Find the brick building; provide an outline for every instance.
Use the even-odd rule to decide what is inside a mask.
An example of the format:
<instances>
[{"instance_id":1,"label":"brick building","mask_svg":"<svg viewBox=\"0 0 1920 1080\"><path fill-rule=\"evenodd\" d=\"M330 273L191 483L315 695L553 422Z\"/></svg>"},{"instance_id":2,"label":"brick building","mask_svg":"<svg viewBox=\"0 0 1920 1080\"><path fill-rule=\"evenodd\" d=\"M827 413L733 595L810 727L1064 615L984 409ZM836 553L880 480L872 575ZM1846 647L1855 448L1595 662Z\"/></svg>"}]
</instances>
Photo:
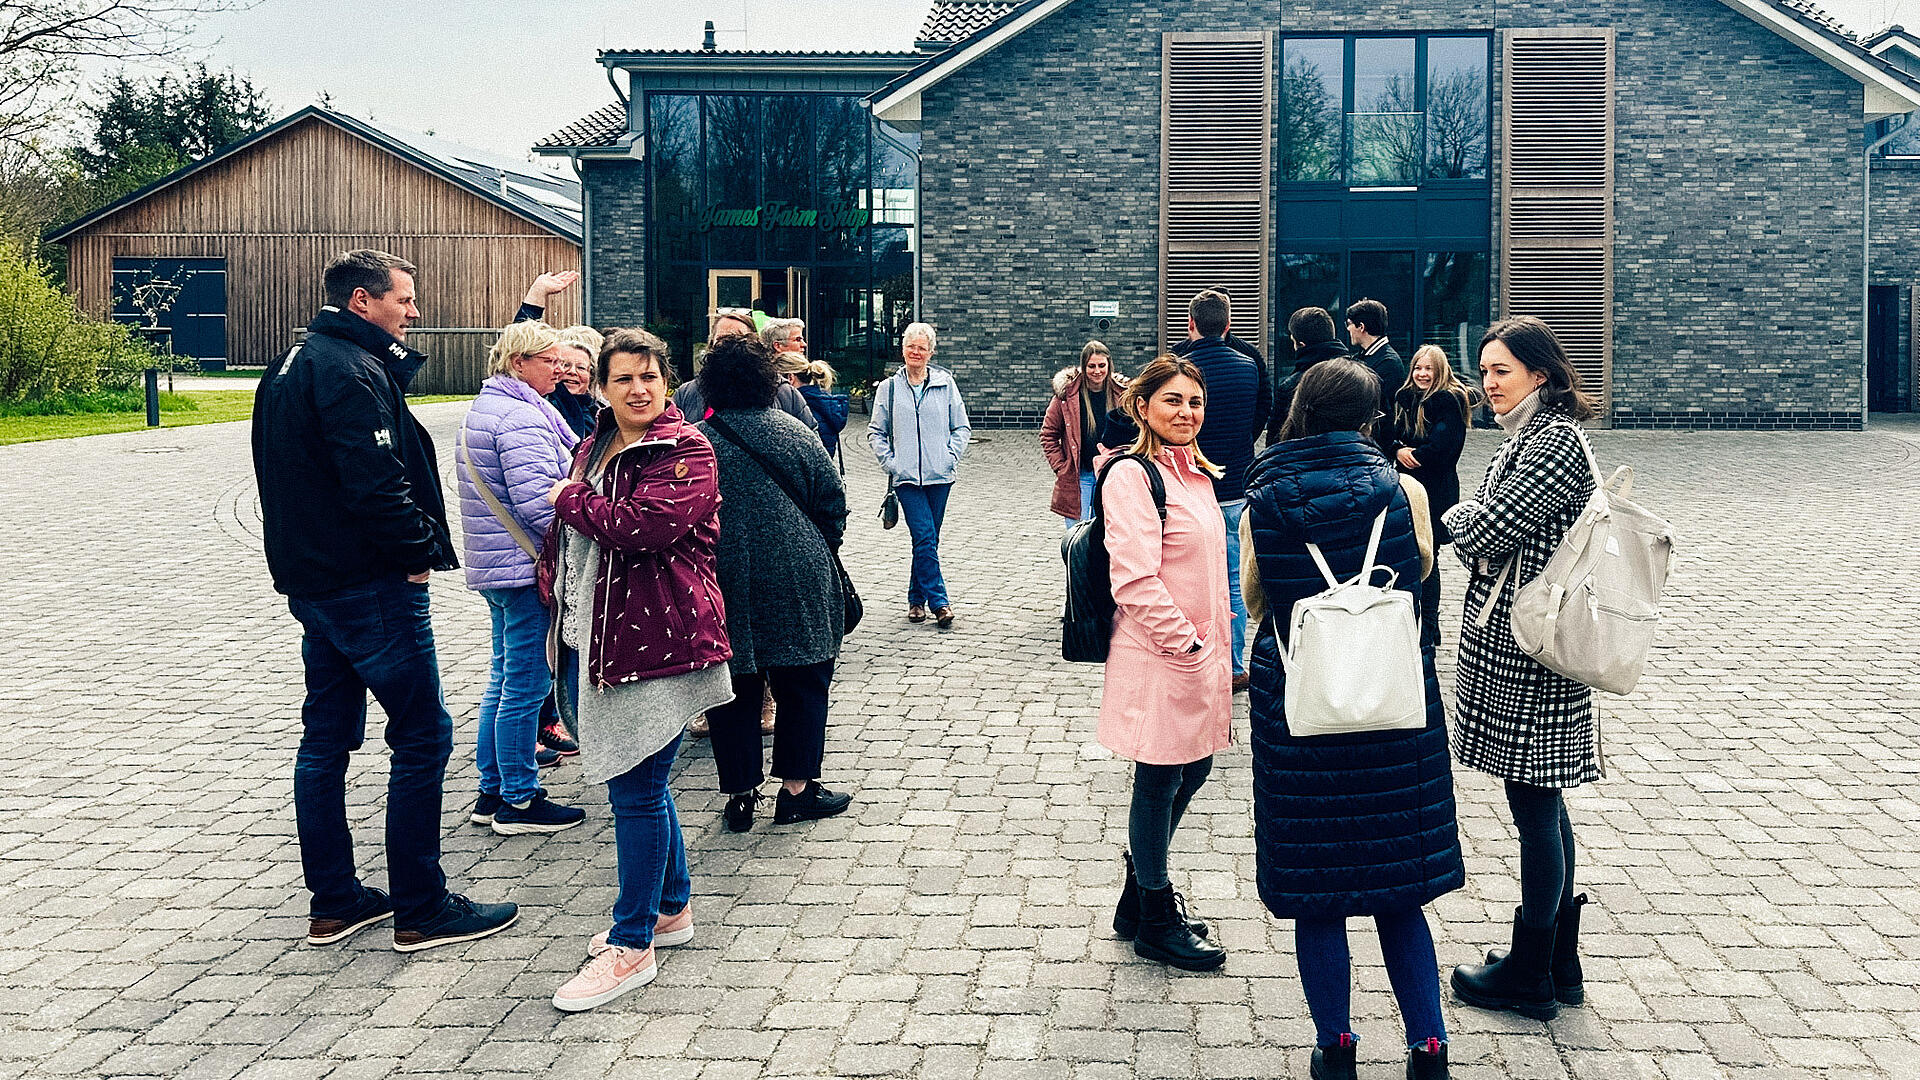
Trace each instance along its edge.
<instances>
[{"instance_id":1,"label":"brick building","mask_svg":"<svg viewBox=\"0 0 1920 1080\"><path fill-rule=\"evenodd\" d=\"M705 306L746 302L808 318L812 345L856 377L879 375L913 313L940 328L940 350L983 424L1037 424L1051 373L1097 336L1134 368L1184 332L1186 300L1201 286L1225 286L1235 297L1235 330L1286 365L1285 315L1310 303L1335 308L1367 294L1389 304L1397 348L1440 343L1463 371L1487 322L1501 314L1536 313L1554 324L1617 427L1860 427L1868 408L1914 408L1920 233L1920 137L1898 131L1920 105L1920 42L1897 28L1860 40L1804 0L1283 0L1029 0L1019 3L936 0L911 54L603 52L600 63L627 76L625 99L542 142L540 152L573 156L585 182L591 319L656 323L690 344Z\"/></svg>"}]
</instances>

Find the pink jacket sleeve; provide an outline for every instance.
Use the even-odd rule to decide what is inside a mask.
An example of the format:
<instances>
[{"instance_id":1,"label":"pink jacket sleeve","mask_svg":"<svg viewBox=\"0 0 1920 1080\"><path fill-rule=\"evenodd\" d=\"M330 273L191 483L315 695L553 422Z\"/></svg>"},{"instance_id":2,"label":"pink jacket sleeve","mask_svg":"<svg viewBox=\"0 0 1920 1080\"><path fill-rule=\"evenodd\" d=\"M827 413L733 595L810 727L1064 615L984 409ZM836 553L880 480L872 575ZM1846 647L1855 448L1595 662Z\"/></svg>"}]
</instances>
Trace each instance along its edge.
<instances>
[{"instance_id":1,"label":"pink jacket sleeve","mask_svg":"<svg viewBox=\"0 0 1920 1080\"><path fill-rule=\"evenodd\" d=\"M1134 463L1124 463L1109 474L1101 494L1109 556L1111 592L1122 614L1141 624L1156 647L1169 656L1188 650L1197 641L1197 628L1177 606L1161 577L1163 547L1162 526L1144 471Z\"/></svg>"},{"instance_id":2,"label":"pink jacket sleeve","mask_svg":"<svg viewBox=\"0 0 1920 1080\"><path fill-rule=\"evenodd\" d=\"M1065 430L1066 418L1064 401L1056 396L1049 405L1044 415L1039 440L1044 455L1056 475L1063 474L1068 465L1068 456L1065 444Z\"/></svg>"}]
</instances>

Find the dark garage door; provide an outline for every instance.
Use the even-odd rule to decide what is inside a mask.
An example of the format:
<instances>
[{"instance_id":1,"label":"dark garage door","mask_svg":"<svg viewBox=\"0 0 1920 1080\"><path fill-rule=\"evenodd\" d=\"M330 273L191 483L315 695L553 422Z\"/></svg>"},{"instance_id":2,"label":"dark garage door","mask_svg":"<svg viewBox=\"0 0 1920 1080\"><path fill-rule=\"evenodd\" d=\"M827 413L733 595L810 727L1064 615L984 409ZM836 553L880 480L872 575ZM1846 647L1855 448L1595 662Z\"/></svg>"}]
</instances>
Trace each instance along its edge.
<instances>
[{"instance_id":1,"label":"dark garage door","mask_svg":"<svg viewBox=\"0 0 1920 1080\"><path fill-rule=\"evenodd\" d=\"M114 318L140 326L154 326L171 331L172 350L178 355L195 357L211 368L224 367L226 358L226 260L222 258L175 258L115 257L113 264Z\"/></svg>"}]
</instances>

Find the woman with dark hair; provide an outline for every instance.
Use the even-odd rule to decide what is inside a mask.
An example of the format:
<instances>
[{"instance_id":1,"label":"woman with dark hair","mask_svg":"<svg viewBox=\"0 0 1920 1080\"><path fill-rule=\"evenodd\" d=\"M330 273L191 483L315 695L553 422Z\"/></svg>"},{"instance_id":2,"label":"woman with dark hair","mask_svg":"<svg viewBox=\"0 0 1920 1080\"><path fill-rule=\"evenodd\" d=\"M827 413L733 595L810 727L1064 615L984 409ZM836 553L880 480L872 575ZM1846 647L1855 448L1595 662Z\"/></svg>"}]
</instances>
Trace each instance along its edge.
<instances>
[{"instance_id":1,"label":"woman with dark hair","mask_svg":"<svg viewBox=\"0 0 1920 1080\"><path fill-rule=\"evenodd\" d=\"M1091 515L1095 459L1103 448L1098 438L1108 412L1118 406L1125 382L1113 371L1110 350L1098 340L1084 344L1077 367L1062 368L1052 379L1053 398L1046 411L1040 433L1040 447L1056 475L1049 508L1070 525Z\"/></svg>"},{"instance_id":2,"label":"woman with dark hair","mask_svg":"<svg viewBox=\"0 0 1920 1080\"><path fill-rule=\"evenodd\" d=\"M784 781L774 804L775 825L832 817L846 810L852 797L820 785L832 675L844 632L845 600L833 553L842 541L847 511L843 486L818 436L774 405L778 379L770 350L759 338L742 335L719 340L707 354L701 376L709 413L699 428L711 440L719 461L721 496L718 576L733 653L731 664L733 703L707 713L720 790L730 795L723 816L727 829L742 833L751 827L764 778L760 703L767 688L776 704L771 773Z\"/></svg>"},{"instance_id":3,"label":"woman with dark hair","mask_svg":"<svg viewBox=\"0 0 1920 1080\"><path fill-rule=\"evenodd\" d=\"M1123 888L1112 923L1117 934L1133 939L1137 955L1187 970L1212 971L1225 963L1225 950L1207 938L1205 923L1190 920L1168 877L1168 849L1183 813L1210 772L1213 754L1228 745L1232 697L1225 529L1211 483L1220 472L1195 445L1205 414L1205 381L1196 364L1166 355L1151 362L1130 385L1123 401L1139 430L1127 452L1151 463L1119 462L1107 471L1099 489L1115 612L1097 735L1113 753L1135 762ZM1155 469L1166 497L1164 518L1156 504L1147 468Z\"/></svg>"},{"instance_id":4,"label":"woman with dark hair","mask_svg":"<svg viewBox=\"0 0 1920 1080\"><path fill-rule=\"evenodd\" d=\"M1488 964L1457 967L1451 980L1457 995L1469 1004L1550 1020L1560 1004L1580 1004L1584 994L1577 946L1583 894L1575 895L1575 848L1563 791L1600 778L1599 739L1589 687L1543 667L1518 647L1510 623L1513 592L1540 573L1593 492L1594 480L1580 423L1595 412L1552 329L1539 319L1522 315L1490 326L1479 345L1482 386L1506 440L1494 454L1478 492L1443 515L1457 552L1470 571L1456 678L1458 700L1455 751L1461 763L1502 779L1519 840L1521 904L1515 913L1510 951L1490 954Z\"/></svg>"},{"instance_id":5,"label":"woman with dark hair","mask_svg":"<svg viewBox=\"0 0 1920 1080\"><path fill-rule=\"evenodd\" d=\"M1250 607L1261 617L1253 649L1251 695L1255 838L1259 894L1273 916L1295 921L1296 960L1317 1036L1310 1074L1318 1080L1352 1080L1358 1039L1351 1030L1348 918L1371 916L1403 1021L1409 1078L1446 1077L1447 1051L1433 941L1422 906L1464 883L1444 717L1432 651L1422 651L1427 721L1423 728L1342 735L1294 736L1285 710L1286 674L1278 654L1289 645L1291 607L1328 587L1308 544L1316 545L1334 577L1345 582L1361 572L1375 525L1383 518L1375 563L1396 575L1392 586L1413 594L1432 553L1421 486L1395 473L1368 433L1379 403L1378 378L1365 364L1332 358L1303 371L1276 442L1254 460L1247 482L1253 570L1243 572Z\"/></svg>"},{"instance_id":6,"label":"woman with dark hair","mask_svg":"<svg viewBox=\"0 0 1920 1080\"><path fill-rule=\"evenodd\" d=\"M608 333L596 364L597 382L610 403L574 456L571 471L546 493L556 515L542 557L542 580L550 589L559 641L562 679L572 686L588 779L606 784L614 818L619 889L609 930L589 940L587 965L556 992L552 1003L563 1011L590 1010L654 979L656 948L686 944L694 935L688 864L669 779L687 718L729 700L728 645L715 577L719 490L712 447L673 407L667 347L645 330L619 329Z\"/></svg>"},{"instance_id":7,"label":"woman with dark hair","mask_svg":"<svg viewBox=\"0 0 1920 1080\"><path fill-rule=\"evenodd\" d=\"M1397 466L1420 483L1427 497L1434 547L1452 542L1440 517L1459 501L1457 462L1463 450L1471 404L1470 393L1455 376L1444 350L1434 345L1423 345L1415 352L1407 380L1395 393L1388 446ZM1439 647L1440 576L1437 566L1425 577L1420 595L1421 646L1429 650Z\"/></svg>"}]
</instances>

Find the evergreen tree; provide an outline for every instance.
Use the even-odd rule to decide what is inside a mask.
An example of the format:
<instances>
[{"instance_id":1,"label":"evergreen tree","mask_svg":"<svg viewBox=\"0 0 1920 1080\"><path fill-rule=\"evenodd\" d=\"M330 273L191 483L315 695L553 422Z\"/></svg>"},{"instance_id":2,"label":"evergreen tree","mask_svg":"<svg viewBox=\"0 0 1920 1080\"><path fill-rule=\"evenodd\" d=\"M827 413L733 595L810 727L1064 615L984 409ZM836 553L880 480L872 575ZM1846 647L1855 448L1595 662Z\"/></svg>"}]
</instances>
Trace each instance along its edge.
<instances>
[{"instance_id":1,"label":"evergreen tree","mask_svg":"<svg viewBox=\"0 0 1920 1080\"><path fill-rule=\"evenodd\" d=\"M178 75L170 73L147 79L133 79L123 72L107 78L98 100L83 106L90 128L89 141L70 150L72 162L98 204L108 202L267 126L272 121L271 106L247 77L197 66Z\"/></svg>"}]
</instances>

